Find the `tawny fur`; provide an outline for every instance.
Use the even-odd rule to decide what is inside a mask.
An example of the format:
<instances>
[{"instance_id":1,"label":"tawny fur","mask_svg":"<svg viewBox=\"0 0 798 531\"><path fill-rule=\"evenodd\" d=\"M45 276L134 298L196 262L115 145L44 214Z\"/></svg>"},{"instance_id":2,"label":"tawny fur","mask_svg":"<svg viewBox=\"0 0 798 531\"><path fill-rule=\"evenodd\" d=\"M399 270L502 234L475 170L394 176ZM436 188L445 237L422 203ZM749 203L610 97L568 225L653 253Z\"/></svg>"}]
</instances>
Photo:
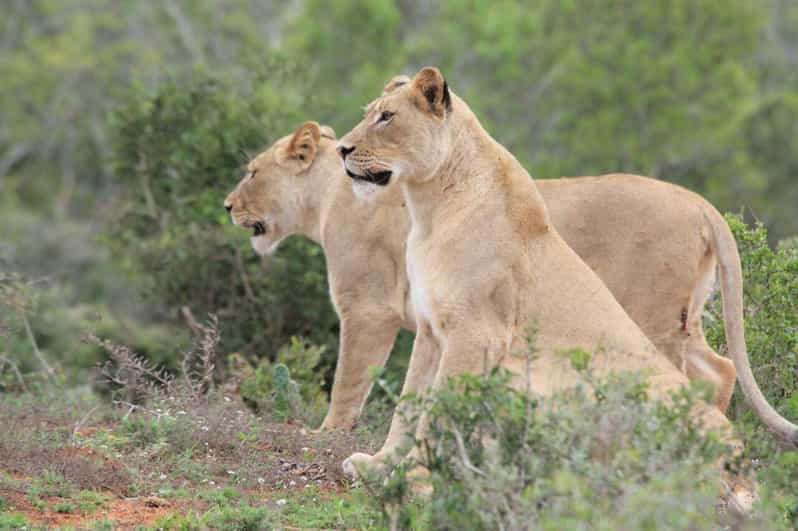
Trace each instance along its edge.
<instances>
[{"instance_id":1,"label":"tawny fur","mask_svg":"<svg viewBox=\"0 0 798 531\"><path fill-rule=\"evenodd\" d=\"M423 393L440 387L449 377L466 372L478 373L498 364L516 373L518 385L531 379L532 391L545 395L578 383L582 377L557 352L577 346L601 352L590 364L597 375L619 370L638 370L647 373L652 394L663 399L688 382L686 375L657 350L596 275L563 240L552 223L537 186L512 155L490 137L464 102L447 91L446 83L436 69L426 67L412 81L389 92L368 106L364 120L338 143L342 155L361 152L359 157L344 157L347 174L362 179L388 169L392 170L391 186L400 185L412 221L406 247L406 264L418 332L402 394ZM399 410L394 416L388 438L377 455L354 454L344 465L349 473L388 465L400 457L412 430ZM728 436L730 423L719 410L701 403L693 411L707 427L718 428ZM531 322L535 324L538 353L527 374L525 362L510 354L524 348L525 331ZM426 436L426 423L423 415L415 429L417 439ZM360 166L363 160L379 162L378 167Z\"/></svg>"},{"instance_id":2,"label":"tawny fur","mask_svg":"<svg viewBox=\"0 0 798 531\"><path fill-rule=\"evenodd\" d=\"M415 318L405 266L405 245L410 223L399 187L381 191L375 202L356 201L335 152L335 132L310 121L254 158L249 164L247 174L225 201L236 223L250 228L256 221L266 221L267 234L251 239L256 250L263 253L274 251L281 240L292 234L302 234L321 244L325 253L332 299L341 321L340 348L330 407L321 428L350 428L356 421L371 386L370 369L384 365L400 327L415 331ZM702 198L675 185L638 176L618 174L605 176L536 181L549 210L552 222L569 245L589 264L659 350L691 378L700 377L716 385L716 405L724 412L734 388L735 370L731 361L716 354L705 341L700 318L708 286L713 283L719 244L708 221L715 218L727 241L732 237L718 212ZM303 149L300 137L313 144ZM298 154L314 154L300 161ZM727 252L737 256L733 244ZM731 292L742 287L737 282Z\"/></svg>"}]
</instances>

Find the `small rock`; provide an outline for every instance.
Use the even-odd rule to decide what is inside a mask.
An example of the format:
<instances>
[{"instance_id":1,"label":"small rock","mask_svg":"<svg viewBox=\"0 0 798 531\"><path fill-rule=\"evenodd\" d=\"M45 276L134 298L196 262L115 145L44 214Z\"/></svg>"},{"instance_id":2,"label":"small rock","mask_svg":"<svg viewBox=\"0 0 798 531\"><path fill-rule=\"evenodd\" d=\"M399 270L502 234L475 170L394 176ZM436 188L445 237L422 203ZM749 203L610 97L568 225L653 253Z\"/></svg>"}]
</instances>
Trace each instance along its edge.
<instances>
[{"instance_id":1,"label":"small rock","mask_svg":"<svg viewBox=\"0 0 798 531\"><path fill-rule=\"evenodd\" d=\"M150 496L144 499L144 506L154 508L165 507L169 507L170 503L162 498L155 496Z\"/></svg>"}]
</instances>

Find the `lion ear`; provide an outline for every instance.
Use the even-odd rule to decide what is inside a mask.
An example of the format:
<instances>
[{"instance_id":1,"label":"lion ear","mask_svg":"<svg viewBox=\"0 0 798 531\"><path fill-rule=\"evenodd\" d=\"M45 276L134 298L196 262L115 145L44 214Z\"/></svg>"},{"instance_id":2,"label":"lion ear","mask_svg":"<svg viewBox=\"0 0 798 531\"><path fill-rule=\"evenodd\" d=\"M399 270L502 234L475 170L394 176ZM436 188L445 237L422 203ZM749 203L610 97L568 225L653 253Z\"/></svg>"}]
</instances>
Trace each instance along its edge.
<instances>
[{"instance_id":1,"label":"lion ear","mask_svg":"<svg viewBox=\"0 0 798 531\"><path fill-rule=\"evenodd\" d=\"M303 171L311 165L318 151L318 147L321 136L321 128L317 122L313 121L308 121L299 127L294 133L291 139L283 150L281 158L283 163L287 163L292 162L298 165Z\"/></svg>"},{"instance_id":2,"label":"lion ear","mask_svg":"<svg viewBox=\"0 0 798 531\"><path fill-rule=\"evenodd\" d=\"M412 81L412 85L420 97L421 108L427 110L442 119L451 109L451 99L447 83L439 70L434 67L425 67L416 74Z\"/></svg>"},{"instance_id":3,"label":"lion ear","mask_svg":"<svg viewBox=\"0 0 798 531\"><path fill-rule=\"evenodd\" d=\"M396 89L411 82L410 77L405 75L400 75L394 77L387 83L383 89L383 96L392 92Z\"/></svg>"},{"instance_id":4,"label":"lion ear","mask_svg":"<svg viewBox=\"0 0 798 531\"><path fill-rule=\"evenodd\" d=\"M331 126L325 125L320 125L320 132L321 136L332 140L336 140L337 136L334 130Z\"/></svg>"}]
</instances>

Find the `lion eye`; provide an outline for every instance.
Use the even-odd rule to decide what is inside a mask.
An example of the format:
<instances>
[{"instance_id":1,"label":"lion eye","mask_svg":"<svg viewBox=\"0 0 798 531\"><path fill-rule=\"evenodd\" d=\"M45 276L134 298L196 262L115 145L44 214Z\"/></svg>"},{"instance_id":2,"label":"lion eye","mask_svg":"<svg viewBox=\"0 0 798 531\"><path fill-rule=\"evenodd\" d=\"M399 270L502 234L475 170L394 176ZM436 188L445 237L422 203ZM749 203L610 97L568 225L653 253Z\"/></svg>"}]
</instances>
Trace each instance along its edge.
<instances>
[{"instance_id":1,"label":"lion eye","mask_svg":"<svg viewBox=\"0 0 798 531\"><path fill-rule=\"evenodd\" d=\"M255 176L257 172L257 170L252 170L250 175L250 179L254 179Z\"/></svg>"},{"instance_id":2,"label":"lion eye","mask_svg":"<svg viewBox=\"0 0 798 531\"><path fill-rule=\"evenodd\" d=\"M394 112L388 111L383 111L380 115L378 122L378 123L383 122L387 122L391 120L391 119L395 114Z\"/></svg>"}]
</instances>

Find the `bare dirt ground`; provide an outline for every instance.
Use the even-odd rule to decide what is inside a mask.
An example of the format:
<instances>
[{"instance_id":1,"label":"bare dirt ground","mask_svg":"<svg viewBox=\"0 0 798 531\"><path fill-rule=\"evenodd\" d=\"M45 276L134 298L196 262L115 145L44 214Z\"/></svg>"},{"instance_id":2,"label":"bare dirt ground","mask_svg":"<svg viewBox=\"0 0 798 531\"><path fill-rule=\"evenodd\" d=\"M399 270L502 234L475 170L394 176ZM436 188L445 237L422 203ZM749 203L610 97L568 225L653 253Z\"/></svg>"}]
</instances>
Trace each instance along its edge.
<instances>
[{"instance_id":1,"label":"bare dirt ground","mask_svg":"<svg viewBox=\"0 0 798 531\"><path fill-rule=\"evenodd\" d=\"M297 425L266 423L249 415L233 404L223 413L238 419L234 429L214 429L212 419L199 418L192 413L159 419L146 415L125 417L111 410L97 416L103 421L88 425L77 425L73 412L33 403L14 404L0 402L0 423L7 421L11 428L0 435L0 528L12 527L19 521L35 527L85 529L181 528L182 519L192 519L194 527L211 528L230 514L252 511L252 518L264 516L262 529L274 525L304 527L308 526L359 527L362 515L342 511L350 497L359 495L341 472L340 463L354 451L374 450L367 433L314 433Z\"/></svg>"}]
</instances>

